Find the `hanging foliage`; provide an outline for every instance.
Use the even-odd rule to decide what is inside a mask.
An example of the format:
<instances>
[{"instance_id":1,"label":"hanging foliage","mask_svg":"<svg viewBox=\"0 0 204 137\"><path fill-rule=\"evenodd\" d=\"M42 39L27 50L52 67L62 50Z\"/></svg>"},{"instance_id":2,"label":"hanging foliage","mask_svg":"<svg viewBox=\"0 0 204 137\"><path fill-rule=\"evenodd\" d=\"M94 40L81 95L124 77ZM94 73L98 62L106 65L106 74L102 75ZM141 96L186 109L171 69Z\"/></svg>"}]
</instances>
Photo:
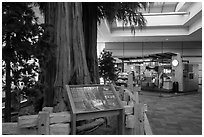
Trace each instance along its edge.
<instances>
[{"instance_id":1,"label":"hanging foliage","mask_svg":"<svg viewBox=\"0 0 204 137\"><path fill-rule=\"evenodd\" d=\"M142 14L142 10L146 9L148 3L146 2L100 2L102 3L97 3L97 14L98 22L102 21L100 20L102 19L106 19L111 23L117 20L123 22L123 27L129 25L131 29L131 30L135 35L135 31L137 28L141 29L145 27L146 23L146 21Z\"/></svg>"}]
</instances>

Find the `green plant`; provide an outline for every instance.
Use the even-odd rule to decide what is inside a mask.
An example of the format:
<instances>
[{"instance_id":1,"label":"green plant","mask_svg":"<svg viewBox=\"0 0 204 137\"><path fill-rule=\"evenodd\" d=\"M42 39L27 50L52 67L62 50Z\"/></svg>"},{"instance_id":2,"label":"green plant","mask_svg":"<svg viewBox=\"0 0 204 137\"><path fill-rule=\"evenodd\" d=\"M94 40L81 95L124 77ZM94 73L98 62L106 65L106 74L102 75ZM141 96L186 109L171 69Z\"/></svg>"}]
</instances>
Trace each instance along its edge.
<instances>
[{"instance_id":1,"label":"green plant","mask_svg":"<svg viewBox=\"0 0 204 137\"><path fill-rule=\"evenodd\" d=\"M103 50L100 55L99 60L99 76L102 77L103 77L105 84L107 80L115 81L117 78L115 64L115 60L112 55L112 52L111 52L104 50Z\"/></svg>"},{"instance_id":2,"label":"green plant","mask_svg":"<svg viewBox=\"0 0 204 137\"><path fill-rule=\"evenodd\" d=\"M16 2L3 2L2 5L2 84L2 89L6 92L5 101L5 121L10 121L10 117L12 103L14 98L13 98L11 93L15 91L18 99L21 95L26 95L29 99L34 97L36 104L38 99L43 96L34 94L42 94L43 90L42 86L39 86L39 83L37 83L39 75L43 75L45 68L43 64L47 63L50 59L52 55L52 50L54 46L48 42L49 36L46 30L50 27L43 24L38 24L38 19L35 14L32 8L34 3L19 2L15 3ZM40 110L37 107L36 110ZM20 84L23 83L23 86ZM17 102L20 103L20 100Z\"/></svg>"}]
</instances>

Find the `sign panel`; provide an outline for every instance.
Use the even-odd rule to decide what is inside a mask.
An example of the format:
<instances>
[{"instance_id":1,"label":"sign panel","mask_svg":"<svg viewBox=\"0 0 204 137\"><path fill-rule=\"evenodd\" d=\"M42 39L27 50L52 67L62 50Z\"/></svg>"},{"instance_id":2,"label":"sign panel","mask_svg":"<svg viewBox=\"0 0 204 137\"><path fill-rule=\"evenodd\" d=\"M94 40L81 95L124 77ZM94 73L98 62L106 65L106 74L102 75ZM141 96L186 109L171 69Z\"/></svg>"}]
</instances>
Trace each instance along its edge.
<instances>
[{"instance_id":1,"label":"sign panel","mask_svg":"<svg viewBox=\"0 0 204 137\"><path fill-rule=\"evenodd\" d=\"M75 86L70 86L70 90L73 100L77 114L79 112L87 112L104 110L108 110L117 109L121 108L117 99L115 95L113 90L112 90L111 86L105 85L101 86L94 86L82 87L78 86L74 87Z\"/></svg>"}]
</instances>

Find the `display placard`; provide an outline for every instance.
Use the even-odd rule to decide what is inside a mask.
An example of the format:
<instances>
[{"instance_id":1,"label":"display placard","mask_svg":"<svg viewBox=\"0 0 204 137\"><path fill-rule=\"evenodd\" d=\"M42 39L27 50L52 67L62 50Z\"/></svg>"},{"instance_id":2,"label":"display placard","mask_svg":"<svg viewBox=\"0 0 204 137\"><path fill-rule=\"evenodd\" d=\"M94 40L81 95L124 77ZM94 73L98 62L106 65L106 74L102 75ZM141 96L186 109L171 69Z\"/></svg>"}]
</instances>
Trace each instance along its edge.
<instances>
[{"instance_id":1,"label":"display placard","mask_svg":"<svg viewBox=\"0 0 204 137\"><path fill-rule=\"evenodd\" d=\"M79 86L70 86L70 91L75 109L76 113L84 112L88 112L105 110L120 109L121 107L116 96L116 95L110 85L104 85L102 86L98 85L96 86L83 86L85 87Z\"/></svg>"},{"instance_id":2,"label":"display placard","mask_svg":"<svg viewBox=\"0 0 204 137\"><path fill-rule=\"evenodd\" d=\"M87 120L103 117L117 116L118 120L118 124L117 133L120 134L124 134L124 113L124 109L121 101L113 85L103 85L96 84L92 85L66 85L67 92L68 96L68 100L71 108L71 118L72 116L71 123L71 134L75 135L76 133L76 121Z\"/></svg>"}]
</instances>

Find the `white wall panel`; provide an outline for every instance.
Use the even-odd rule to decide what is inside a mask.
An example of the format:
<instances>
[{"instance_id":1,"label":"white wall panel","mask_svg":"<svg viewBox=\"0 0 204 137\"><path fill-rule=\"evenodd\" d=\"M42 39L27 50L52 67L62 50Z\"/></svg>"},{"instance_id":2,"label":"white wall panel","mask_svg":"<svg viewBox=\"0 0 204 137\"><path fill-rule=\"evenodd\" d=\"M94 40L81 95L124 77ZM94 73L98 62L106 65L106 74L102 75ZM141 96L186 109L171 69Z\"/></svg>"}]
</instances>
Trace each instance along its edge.
<instances>
[{"instance_id":1,"label":"white wall panel","mask_svg":"<svg viewBox=\"0 0 204 137\"><path fill-rule=\"evenodd\" d=\"M111 42L109 43L105 43L105 47L107 50L112 49L117 49L115 50L119 49L123 49L123 43L119 42L115 43L117 42Z\"/></svg>"},{"instance_id":2,"label":"white wall panel","mask_svg":"<svg viewBox=\"0 0 204 137\"><path fill-rule=\"evenodd\" d=\"M202 56L202 50L200 49L183 49L183 56Z\"/></svg>"},{"instance_id":3,"label":"white wall panel","mask_svg":"<svg viewBox=\"0 0 204 137\"><path fill-rule=\"evenodd\" d=\"M183 42L183 49L202 49L202 43L200 42Z\"/></svg>"},{"instance_id":4,"label":"white wall panel","mask_svg":"<svg viewBox=\"0 0 204 137\"><path fill-rule=\"evenodd\" d=\"M143 43L143 49L162 49L162 43L160 42L146 42L148 43Z\"/></svg>"},{"instance_id":5,"label":"white wall panel","mask_svg":"<svg viewBox=\"0 0 204 137\"><path fill-rule=\"evenodd\" d=\"M142 56L142 50L125 50L124 55L128 57L133 57Z\"/></svg>"},{"instance_id":6,"label":"white wall panel","mask_svg":"<svg viewBox=\"0 0 204 137\"><path fill-rule=\"evenodd\" d=\"M163 44L163 48L166 49L182 49L182 42L164 42Z\"/></svg>"},{"instance_id":7,"label":"white wall panel","mask_svg":"<svg viewBox=\"0 0 204 137\"><path fill-rule=\"evenodd\" d=\"M124 44L124 49L127 50L142 50L142 43L128 43L130 42Z\"/></svg>"}]
</instances>

